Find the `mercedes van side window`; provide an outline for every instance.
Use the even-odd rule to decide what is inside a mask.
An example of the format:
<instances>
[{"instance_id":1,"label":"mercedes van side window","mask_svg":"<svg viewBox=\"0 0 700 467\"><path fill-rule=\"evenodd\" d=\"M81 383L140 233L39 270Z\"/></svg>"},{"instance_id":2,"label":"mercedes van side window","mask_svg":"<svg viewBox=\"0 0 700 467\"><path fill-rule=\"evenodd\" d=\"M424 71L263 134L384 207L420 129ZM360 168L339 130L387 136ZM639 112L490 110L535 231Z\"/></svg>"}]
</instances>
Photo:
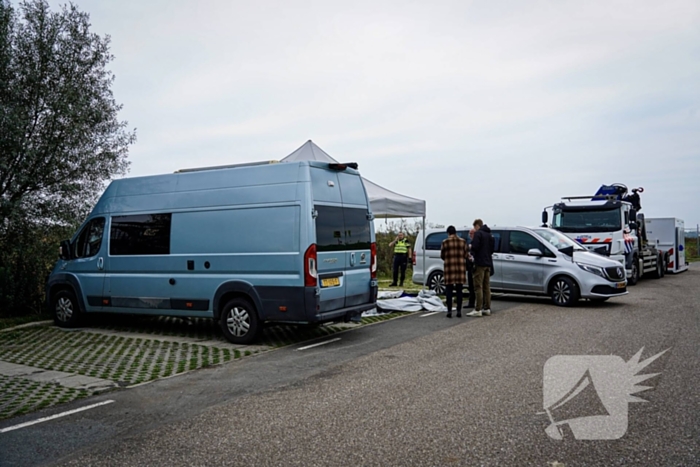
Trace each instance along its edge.
<instances>
[{"instance_id":1,"label":"mercedes van side window","mask_svg":"<svg viewBox=\"0 0 700 467\"><path fill-rule=\"evenodd\" d=\"M541 242L531 235L527 233L519 231L511 231L509 244L510 248L510 253L527 255L528 251L531 249L539 249L543 254L548 251L541 243Z\"/></svg>"},{"instance_id":2,"label":"mercedes van side window","mask_svg":"<svg viewBox=\"0 0 700 467\"><path fill-rule=\"evenodd\" d=\"M496 232L492 231L492 236L494 239L494 253L496 253L500 252L501 239L502 233L499 231Z\"/></svg>"},{"instance_id":3,"label":"mercedes van side window","mask_svg":"<svg viewBox=\"0 0 700 467\"><path fill-rule=\"evenodd\" d=\"M125 255L165 255L170 254L171 213L165 214L152 214L121 216L112 217L110 233L110 255L114 256Z\"/></svg>"},{"instance_id":4,"label":"mercedes van side window","mask_svg":"<svg viewBox=\"0 0 700 467\"><path fill-rule=\"evenodd\" d=\"M448 235L446 232L437 232L427 236L425 244L425 250L441 250L442 241L446 239Z\"/></svg>"},{"instance_id":5,"label":"mercedes van side window","mask_svg":"<svg viewBox=\"0 0 700 467\"><path fill-rule=\"evenodd\" d=\"M371 248L371 233L369 221L367 217L367 209L351 208L343 208L345 227L345 242L348 250L359 250Z\"/></svg>"},{"instance_id":6,"label":"mercedes van side window","mask_svg":"<svg viewBox=\"0 0 700 467\"><path fill-rule=\"evenodd\" d=\"M75 258L86 258L94 256L98 253L101 247L105 223L105 218L101 217L91 220L82 230L77 239L75 246Z\"/></svg>"}]
</instances>

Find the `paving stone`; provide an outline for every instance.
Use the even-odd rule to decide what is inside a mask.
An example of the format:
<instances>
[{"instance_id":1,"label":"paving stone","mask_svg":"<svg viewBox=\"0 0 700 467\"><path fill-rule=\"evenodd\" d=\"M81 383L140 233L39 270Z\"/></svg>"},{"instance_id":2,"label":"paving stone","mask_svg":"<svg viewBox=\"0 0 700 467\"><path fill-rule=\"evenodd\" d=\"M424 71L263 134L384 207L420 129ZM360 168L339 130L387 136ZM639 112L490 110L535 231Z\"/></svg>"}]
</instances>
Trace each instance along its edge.
<instances>
[{"instance_id":1,"label":"paving stone","mask_svg":"<svg viewBox=\"0 0 700 467\"><path fill-rule=\"evenodd\" d=\"M55 382L63 386L78 389L83 389L93 391L99 391L119 387L116 382L99 378L74 374L59 379Z\"/></svg>"},{"instance_id":2,"label":"paving stone","mask_svg":"<svg viewBox=\"0 0 700 467\"><path fill-rule=\"evenodd\" d=\"M17 376L21 376L28 375L39 372L43 372L44 370L37 368L29 366L0 361L0 375L8 376L10 377Z\"/></svg>"},{"instance_id":3,"label":"paving stone","mask_svg":"<svg viewBox=\"0 0 700 467\"><path fill-rule=\"evenodd\" d=\"M72 375L69 373L58 371L40 371L30 374L23 375L23 378L33 381L40 382L57 382L61 379Z\"/></svg>"}]
</instances>

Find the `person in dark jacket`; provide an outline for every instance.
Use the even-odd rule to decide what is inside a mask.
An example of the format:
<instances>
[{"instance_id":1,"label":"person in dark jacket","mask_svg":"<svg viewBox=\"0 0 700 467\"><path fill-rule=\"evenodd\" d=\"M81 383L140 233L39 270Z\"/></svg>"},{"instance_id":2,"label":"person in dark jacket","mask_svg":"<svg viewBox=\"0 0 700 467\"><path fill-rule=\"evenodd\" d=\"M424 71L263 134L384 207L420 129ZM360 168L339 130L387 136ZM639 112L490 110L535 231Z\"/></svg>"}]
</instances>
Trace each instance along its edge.
<instances>
[{"instance_id":1,"label":"person in dark jacket","mask_svg":"<svg viewBox=\"0 0 700 467\"><path fill-rule=\"evenodd\" d=\"M492 255L494 251L495 241L488 226L483 224L482 219L476 219L472 225L476 231L471 246L471 253L474 259L474 284L476 295L476 301L475 310L466 314L473 317L490 316L491 312L490 272L493 267Z\"/></svg>"}]
</instances>

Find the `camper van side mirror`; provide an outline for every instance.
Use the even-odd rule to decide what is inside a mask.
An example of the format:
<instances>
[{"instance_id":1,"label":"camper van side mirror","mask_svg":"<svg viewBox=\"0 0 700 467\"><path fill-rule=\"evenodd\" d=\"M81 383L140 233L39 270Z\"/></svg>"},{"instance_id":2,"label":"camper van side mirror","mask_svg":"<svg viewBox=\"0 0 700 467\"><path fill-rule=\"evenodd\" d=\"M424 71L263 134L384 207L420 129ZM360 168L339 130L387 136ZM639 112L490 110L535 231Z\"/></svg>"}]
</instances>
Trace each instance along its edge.
<instances>
[{"instance_id":1,"label":"camper van side mirror","mask_svg":"<svg viewBox=\"0 0 700 467\"><path fill-rule=\"evenodd\" d=\"M633 230L637 230L638 224L637 226L637 222L633 221L630 221L629 224L630 229Z\"/></svg>"},{"instance_id":2,"label":"camper van side mirror","mask_svg":"<svg viewBox=\"0 0 700 467\"><path fill-rule=\"evenodd\" d=\"M59 253L59 257L64 260L68 260L71 259L71 248L70 241L68 240L64 240L60 242Z\"/></svg>"},{"instance_id":3,"label":"camper van side mirror","mask_svg":"<svg viewBox=\"0 0 700 467\"><path fill-rule=\"evenodd\" d=\"M543 210L541 218L542 220L542 224L546 226L548 222L548 212L545 210Z\"/></svg>"}]
</instances>

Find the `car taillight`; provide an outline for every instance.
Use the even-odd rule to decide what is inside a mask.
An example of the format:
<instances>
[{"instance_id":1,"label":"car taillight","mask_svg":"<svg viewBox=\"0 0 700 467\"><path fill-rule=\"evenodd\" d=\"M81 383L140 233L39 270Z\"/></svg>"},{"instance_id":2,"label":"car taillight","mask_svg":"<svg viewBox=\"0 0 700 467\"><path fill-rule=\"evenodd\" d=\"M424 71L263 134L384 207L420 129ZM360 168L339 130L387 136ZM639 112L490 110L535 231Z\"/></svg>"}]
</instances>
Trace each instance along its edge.
<instances>
[{"instance_id":1,"label":"car taillight","mask_svg":"<svg viewBox=\"0 0 700 467\"><path fill-rule=\"evenodd\" d=\"M416 263L416 253L414 250L412 253L412 263L415 267Z\"/></svg>"},{"instance_id":2,"label":"car taillight","mask_svg":"<svg viewBox=\"0 0 700 467\"><path fill-rule=\"evenodd\" d=\"M371 277L372 279L376 279L377 275L377 252L376 243L371 243L371 261L370 265Z\"/></svg>"},{"instance_id":3,"label":"car taillight","mask_svg":"<svg viewBox=\"0 0 700 467\"><path fill-rule=\"evenodd\" d=\"M304 285L307 287L315 287L317 284L317 256L316 245L312 243L307 249L304 255Z\"/></svg>"}]
</instances>

